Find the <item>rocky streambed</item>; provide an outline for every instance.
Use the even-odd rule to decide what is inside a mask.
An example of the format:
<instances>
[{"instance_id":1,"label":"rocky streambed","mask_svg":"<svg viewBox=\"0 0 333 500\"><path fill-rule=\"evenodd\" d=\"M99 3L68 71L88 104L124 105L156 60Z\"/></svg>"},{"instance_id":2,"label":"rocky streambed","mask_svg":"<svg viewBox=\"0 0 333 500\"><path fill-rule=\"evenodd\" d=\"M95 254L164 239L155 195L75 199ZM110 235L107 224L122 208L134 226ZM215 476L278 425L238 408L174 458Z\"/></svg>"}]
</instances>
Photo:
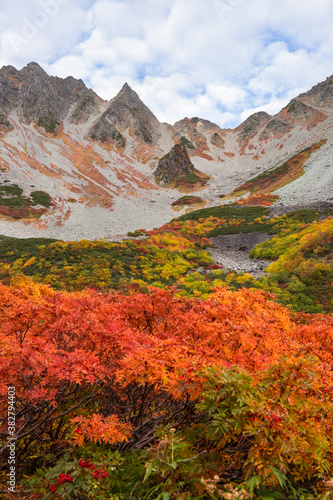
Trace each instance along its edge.
<instances>
[{"instance_id":1,"label":"rocky streambed","mask_svg":"<svg viewBox=\"0 0 333 500\"><path fill-rule=\"evenodd\" d=\"M271 262L267 260L253 259L249 257L250 250L256 245L273 237L273 236L266 233L257 232L223 235L215 237L209 239L216 247L208 250L216 263L223 265L225 270L234 270L238 272L246 272L250 273L255 277L261 276L266 274L264 270Z\"/></svg>"}]
</instances>

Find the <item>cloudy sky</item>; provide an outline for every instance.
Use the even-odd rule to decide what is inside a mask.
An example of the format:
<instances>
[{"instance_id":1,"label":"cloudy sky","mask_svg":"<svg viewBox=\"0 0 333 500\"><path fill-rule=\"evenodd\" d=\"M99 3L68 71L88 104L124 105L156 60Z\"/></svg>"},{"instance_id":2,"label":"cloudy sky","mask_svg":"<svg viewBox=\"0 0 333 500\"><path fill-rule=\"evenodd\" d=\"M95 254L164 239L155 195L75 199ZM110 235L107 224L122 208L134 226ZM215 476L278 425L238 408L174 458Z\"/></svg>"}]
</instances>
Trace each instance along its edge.
<instances>
[{"instance_id":1,"label":"cloudy sky","mask_svg":"<svg viewBox=\"0 0 333 500\"><path fill-rule=\"evenodd\" d=\"M224 127L236 126L253 112L260 110L275 114L292 98L333 73L333 0L80 0L0 0L0 66L10 64L20 69L29 62L36 61L50 74L65 77L69 75L80 78L100 96L109 100L119 91L126 80L160 120L172 123L186 116L197 116L211 120Z\"/></svg>"}]
</instances>

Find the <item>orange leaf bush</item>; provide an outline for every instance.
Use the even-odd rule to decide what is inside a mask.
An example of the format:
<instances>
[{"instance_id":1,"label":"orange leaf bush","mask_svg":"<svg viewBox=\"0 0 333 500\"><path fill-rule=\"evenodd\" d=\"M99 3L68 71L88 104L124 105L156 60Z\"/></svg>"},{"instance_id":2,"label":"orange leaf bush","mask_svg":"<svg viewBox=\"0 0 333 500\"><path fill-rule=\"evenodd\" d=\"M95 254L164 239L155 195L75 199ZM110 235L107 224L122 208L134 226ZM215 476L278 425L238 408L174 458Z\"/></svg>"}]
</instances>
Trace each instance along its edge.
<instances>
[{"instance_id":1,"label":"orange leaf bush","mask_svg":"<svg viewBox=\"0 0 333 500\"><path fill-rule=\"evenodd\" d=\"M0 368L1 456L7 453L6 438L7 387L16 387L16 437L19 442L17 462L29 466L32 452L42 461L46 450L60 452L71 434L72 443L81 446L90 441L108 443L122 451L140 450L156 440L156 428L169 424L178 429L199 425L204 415L197 408L197 403L204 400L209 368L221 370L224 374L235 366L251 375L253 391L271 373L271 384L291 386L288 402L277 399L276 407L304 403L304 419L310 423L317 421L311 409L332 406L333 396L331 369L332 359L333 320L331 316L295 316L285 307L275 302L271 294L259 290L243 289L236 292L223 288L217 289L205 300L180 297L172 290L149 288L148 294L136 293L125 296L118 293L104 294L91 290L83 292L56 292L44 285L37 285L26 280L18 287L0 285L0 347L1 359ZM306 388L307 378L298 376L294 359L310 354L315 357L311 364L315 379L321 381ZM332 441L332 425L325 420L318 427L318 431L306 433L308 441L325 436L325 443ZM266 394L266 409L261 407L261 414L273 415L276 409ZM291 455L302 442L302 429L293 440ZM293 387L293 378L296 374L300 382ZM274 446L285 446L278 439Z\"/></svg>"}]
</instances>

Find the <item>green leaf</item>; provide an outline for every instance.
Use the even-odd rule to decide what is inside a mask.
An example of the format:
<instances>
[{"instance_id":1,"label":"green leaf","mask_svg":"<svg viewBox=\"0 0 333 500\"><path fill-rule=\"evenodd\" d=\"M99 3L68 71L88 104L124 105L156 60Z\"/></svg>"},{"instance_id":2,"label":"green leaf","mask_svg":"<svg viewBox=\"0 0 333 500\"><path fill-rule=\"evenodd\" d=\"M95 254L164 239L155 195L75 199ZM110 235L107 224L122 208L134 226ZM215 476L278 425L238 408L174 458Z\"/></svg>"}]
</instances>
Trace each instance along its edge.
<instances>
[{"instance_id":1,"label":"green leaf","mask_svg":"<svg viewBox=\"0 0 333 500\"><path fill-rule=\"evenodd\" d=\"M150 462L146 469L145 475L143 480L143 484L146 481L151 474L153 470L154 466L154 463L152 462Z\"/></svg>"},{"instance_id":2,"label":"green leaf","mask_svg":"<svg viewBox=\"0 0 333 500\"><path fill-rule=\"evenodd\" d=\"M164 492L160 493L158 497L157 496L156 500L169 500L169 499L171 495L171 493L169 492Z\"/></svg>"},{"instance_id":3,"label":"green leaf","mask_svg":"<svg viewBox=\"0 0 333 500\"><path fill-rule=\"evenodd\" d=\"M261 481L259 476L252 476L248 481L248 487L249 485L251 495L252 495L255 488L259 486Z\"/></svg>"},{"instance_id":4,"label":"green leaf","mask_svg":"<svg viewBox=\"0 0 333 500\"><path fill-rule=\"evenodd\" d=\"M70 493L74 490L74 486L73 484L69 484L66 489L67 489L67 492Z\"/></svg>"},{"instance_id":5,"label":"green leaf","mask_svg":"<svg viewBox=\"0 0 333 500\"><path fill-rule=\"evenodd\" d=\"M284 488L287 481L287 479L285 475L279 470L273 466L270 466L272 473L278 480L279 483L282 488Z\"/></svg>"},{"instance_id":6,"label":"green leaf","mask_svg":"<svg viewBox=\"0 0 333 500\"><path fill-rule=\"evenodd\" d=\"M258 497L258 500L281 499L285 499L285 495L284 495L277 491L273 491L266 493L262 496Z\"/></svg>"},{"instance_id":7,"label":"green leaf","mask_svg":"<svg viewBox=\"0 0 333 500\"><path fill-rule=\"evenodd\" d=\"M161 485L160 484L156 486L151 489L145 497L145 499L147 499L148 500L153 494L154 493L161 488Z\"/></svg>"}]
</instances>

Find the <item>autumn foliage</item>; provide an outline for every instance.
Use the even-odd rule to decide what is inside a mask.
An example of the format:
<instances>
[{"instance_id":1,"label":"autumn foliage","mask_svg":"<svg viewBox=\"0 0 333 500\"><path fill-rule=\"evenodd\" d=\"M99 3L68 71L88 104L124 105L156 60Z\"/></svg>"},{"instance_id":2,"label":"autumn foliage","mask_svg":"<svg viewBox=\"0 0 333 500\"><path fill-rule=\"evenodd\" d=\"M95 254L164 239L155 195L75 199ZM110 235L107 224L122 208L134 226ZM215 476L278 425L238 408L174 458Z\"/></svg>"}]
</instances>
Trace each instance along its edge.
<instances>
[{"instance_id":1,"label":"autumn foliage","mask_svg":"<svg viewBox=\"0 0 333 500\"><path fill-rule=\"evenodd\" d=\"M0 285L0 330L1 356L0 373L2 457L7 455L6 436L7 386L15 386L17 398L16 432L17 442L17 462L22 471L33 471L40 466L49 467L69 449L73 455L62 466L35 484L36 498L51 498L55 494L64 499L76 488L89 488L98 479L99 498L106 498L125 487L119 466L128 456L137 457L132 474L146 473L134 498L142 498L151 491L168 494L165 498L219 498L220 494L238 486L259 497L259 489L283 490L288 484L301 485L324 492L325 483L332 473L333 423L333 391L332 366L333 318L325 315L293 315L266 292L243 289L237 292L223 288L217 289L206 300L180 297L173 290L149 289L148 293L106 294L91 290L79 292L58 292L23 277L15 286ZM115 465L113 474L101 457L96 466L100 472L97 478L83 464L91 446L109 447Z\"/></svg>"},{"instance_id":2,"label":"autumn foliage","mask_svg":"<svg viewBox=\"0 0 333 500\"><path fill-rule=\"evenodd\" d=\"M119 242L81 240L76 242L70 242L33 238L25 240L5 237L0 239L0 280L7 284L17 275L26 275L60 290L64 289L72 291L82 290L88 287L102 291L119 290L126 293L130 290L147 292L149 285L162 288L175 285L181 295L206 297L218 286L228 286L235 291L241 287L261 288L274 294L279 301L295 311L318 312L329 312L333 307L332 296L333 264L331 258L331 244L327 241L333 223L331 218L318 222L321 213L313 209L295 211L283 216L271 217L267 207L242 206L232 205L198 210L184 215L159 228L150 231L140 230L128 235L134 238L140 236L140 240L129 239ZM256 279L248 274L235 273L214 262L208 250L213 244L209 238L221 235L256 232L277 236L257 246L251 252L252 257L278 261L268 268L268 275ZM306 252L298 251L298 241L303 235L309 240ZM291 266L290 250L298 255ZM327 229L321 230L323 222Z\"/></svg>"},{"instance_id":3,"label":"autumn foliage","mask_svg":"<svg viewBox=\"0 0 333 500\"><path fill-rule=\"evenodd\" d=\"M277 195L273 195L269 193L264 193L266 194L261 194L257 195L249 196L243 199L236 201L236 204L240 205L253 206L269 206L273 204L280 197Z\"/></svg>"},{"instance_id":4,"label":"autumn foliage","mask_svg":"<svg viewBox=\"0 0 333 500\"><path fill-rule=\"evenodd\" d=\"M327 139L323 139L323 140L308 147L291 158L281 165L271 170L269 170L251 179L235 189L232 194L235 196L240 196L246 193L250 193L256 195L261 195L271 193L300 177L304 174L304 165L311 155L314 152L321 148L327 141Z\"/></svg>"},{"instance_id":5,"label":"autumn foliage","mask_svg":"<svg viewBox=\"0 0 333 500\"><path fill-rule=\"evenodd\" d=\"M2 237L0 244L3 257L0 266L0 464L0 480L6 488L8 445L8 387L15 387L17 492L24 499L175 500L295 498L304 500L333 498L333 444L333 317L323 313L332 307L332 217L319 221L319 211L302 210L279 217L270 217L269 208L230 206L204 209L184 215L159 228L132 234L141 238L119 242L94 241L66 242L42 239L20 240ZM252 256L271 260L267 276L256 278L247 273L228 272L214 263L206 249L211 245L210 236L256 231L276 235L253 249Z\"/></svg>"}]
</instances>

